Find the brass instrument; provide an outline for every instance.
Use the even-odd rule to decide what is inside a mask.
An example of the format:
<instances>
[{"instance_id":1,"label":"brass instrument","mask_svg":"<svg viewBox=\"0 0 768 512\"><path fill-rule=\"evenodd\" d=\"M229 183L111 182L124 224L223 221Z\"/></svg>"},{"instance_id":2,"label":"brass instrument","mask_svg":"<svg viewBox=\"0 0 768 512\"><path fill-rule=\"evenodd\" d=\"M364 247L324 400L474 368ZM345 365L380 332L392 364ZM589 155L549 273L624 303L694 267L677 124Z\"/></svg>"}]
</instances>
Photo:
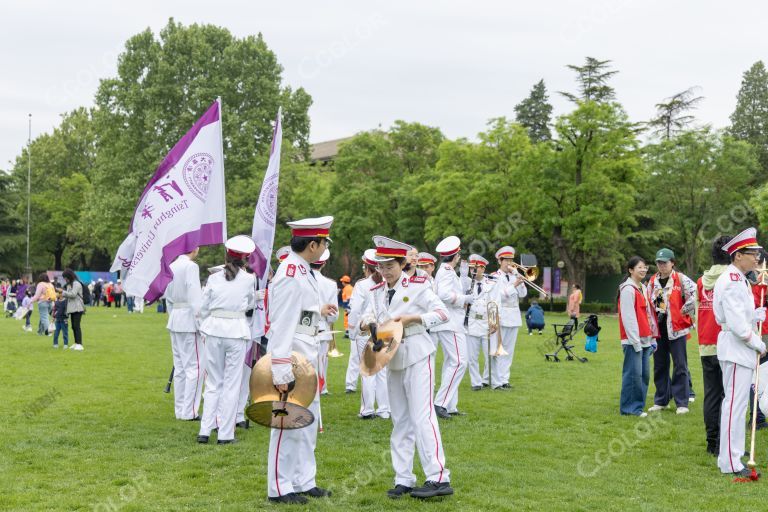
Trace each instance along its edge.
<instances>
[{"instance_id":1,"label":"brass instrument","mask_svg":"<svg viewBox=\"0 0 768 512\"><path fill-rule=\"evenodd\" d=\"M487 304L487 315L489 327L489 352L494 357L509 355L503 348L500 324L499 311L499 307L497 303L493 301L489 301ZM496 351L492 353L490 352L491 334L496 333L497 337L497 344Z\"/></svg>"},{"instance_id":2,"label":"brass instrument","mask_svg":"<svg viewBox=\"0 0 768 512\"><path fill-rule=\"evenodd\" d=\"M342 357L345 355L343 353L339 352L336 342L335 338L335 334L332 334L332 340L330 341L328 353L328 357L333 358L337 358Z\"/></svg>"},{"instance_id":3,"label":"brass instrument","mask_svg":"<svg viewBox=\"0 0 768 512\"><path fill-rule=\"evenodd\" d=\"M367 342L362 356L360 362L360 373L365 376L370 376L374 375L384 368L391 360L394 356L402 340L404 329L402 323L390 320L379 326L371 333L371 337ZM374 343L381 341L383 346L378 350L374 350Z\"/></svg>"},{"instance_id":4,"label":"brass instrument","mask_svg":"<svg viewBox=\"0 0 768 512\"><path fill-rule=\"evenodd\" d=\"M524 266L513 261L510 264L518 271L518 273L525 283L527 285L547 297L550 294L533 282L539 277L539 270L537 266Z\"/></svg>"},{"instance_id":5,"label":"brass instrument","mask_svg":"<svg viewBox=\"0 0 768 512\"><path fill-rule=\"evenodd\" d=\"M252 403L246 408L245 413L250 420L267 427L279 429L296 429L305 427L312 424L315 419L314 415L308 408L315 398L318 388L318 379L314 367L304 356L297 352L291 352L291 364L295 380L291 383L287 392L281 393L274 387L271 369L271 353L262 356L252 370L250 381L250 392Z\"/></svg>"}]
</instances>

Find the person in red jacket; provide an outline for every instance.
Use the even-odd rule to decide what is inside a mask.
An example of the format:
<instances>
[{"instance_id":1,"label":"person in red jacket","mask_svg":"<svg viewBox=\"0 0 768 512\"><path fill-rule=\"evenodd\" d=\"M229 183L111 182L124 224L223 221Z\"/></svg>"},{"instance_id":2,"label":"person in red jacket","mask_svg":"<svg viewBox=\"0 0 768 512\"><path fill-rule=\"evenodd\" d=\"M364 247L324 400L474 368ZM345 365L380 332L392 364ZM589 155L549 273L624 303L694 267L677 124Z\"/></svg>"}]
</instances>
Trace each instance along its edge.
<instances>
[{"instance_id":1,"label":"person in red jacket","mask_svg":"<svg viewBox=\"0 0 768 512\"><path fill-rule=\"evenodd\" d=\"M755 308L765 307L768 303L768 280L765 275L755 274L750 273L747 277L750 281L754 299ZM758 406L756 430L768 428L768 422L766 422L765 411ZM768 322L762 322L761 330L760 334L764 342L768 342ZM754 387L750 394L750 399L749 404L751 414L755 414L754 408ZM762 365L768 361L768 355L761 356L760 363ZM766 256L766 254L764 250L760 262L761 266ZM751 417L749 423L751 424L752 420Z\"/></svg>"},{"instance_id":2,"label":"person in red jacket","mask_svg":"<svg viewBox=\"0 0 768 512\"><path fill-rule=\"evenodd\" d=\"M731 240L731 236L721 236L714 241L712 248L712 259L713 265L697 280L697 301L699 305L697 317L698 344L702 367L704 392L703 411L707 445L707 452L715 456L719 454L719 432L722 401L724 397L722 378L722 371L717 356L717 339L721 329L716 322L712 307L713 291L717 279L725 270L730 262L729 255L721 248Z\"/></svg>"}]
</instances>

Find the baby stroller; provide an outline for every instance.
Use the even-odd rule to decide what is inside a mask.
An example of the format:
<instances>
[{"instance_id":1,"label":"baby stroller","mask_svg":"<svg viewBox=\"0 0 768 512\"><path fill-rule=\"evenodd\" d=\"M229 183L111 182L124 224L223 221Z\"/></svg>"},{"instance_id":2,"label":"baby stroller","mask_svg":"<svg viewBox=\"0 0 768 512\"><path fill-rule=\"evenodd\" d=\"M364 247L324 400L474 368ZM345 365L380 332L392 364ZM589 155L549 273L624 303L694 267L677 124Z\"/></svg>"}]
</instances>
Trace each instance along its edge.
<instances>
[{"instance_id":1,"label":"baby stroller","mask_svg":"<svg viewBox=\"0 0 768 512\"><path fill-rule=\"evenodd\" d=\"M4 309L6 318L12 318L18 307L15 297L13 295L9 295L6 299L4 303Z\"/></svg>"},{"instance_id":2,"label":"baby stroller","mask_svg":"<svg viewBox=\"0 0 768 512\"><path fill-rule=\"evenodd\" d=\"M566 360L571 361L575 359L585 364L589 360L584 357L580 357L574 354L572 350L574 346L569 344L573 339L574 335L580 330L576 319L571 319L567 324L553 324L559 346L554 353L545 354L545 361L561 362L558 353L563 350L567 353Z\"/></svg>"}]
</instances>

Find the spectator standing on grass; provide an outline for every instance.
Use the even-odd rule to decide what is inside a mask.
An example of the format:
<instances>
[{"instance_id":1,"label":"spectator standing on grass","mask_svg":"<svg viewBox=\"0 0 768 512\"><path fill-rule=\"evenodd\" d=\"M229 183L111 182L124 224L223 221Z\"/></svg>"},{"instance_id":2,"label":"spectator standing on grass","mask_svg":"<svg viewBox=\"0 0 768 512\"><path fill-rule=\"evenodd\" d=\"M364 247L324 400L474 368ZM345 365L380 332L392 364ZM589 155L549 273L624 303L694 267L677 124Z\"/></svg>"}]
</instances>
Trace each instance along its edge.
<instances>
[{"instance_id":1,"label":"spectator standing on grass","mask_svg":"<svg viewBox=\"0 0 768 512\"><path fill-rule=\"evenodd\" d=\"M620 285L618 294L619 330L624 357L620 403L620 411L622 415L631 415L646 417L647 413L643 411L646 399L650 375L649 359L656 344L655 340L658 336L658 329L645 287L642 282L648 272L648 267L644 259L634 255L628 262L626 267L628 275L625 281Z\"/></svg>"},{"instance_id":2,"label":"spectator standing on grass","mask_svg":"<svg viewBox=\"0 0 768 512\"><path fill-rule=\"evenodd\" d=\"M103 281L100 277L94 285L92 298L93 304L97 307L101 305L102 296L103 292Z\"/></svg>"},{"instance_id":3,"label":"spectator standing on grass","mask_svg":"<svg viewBox=\"0 0 768 512\"><path fill-rule=\"evenodd\" d=\"M22 328L27 332L32 332L31 323L31 318L32 312L34 308L34 304L32 301L32 289L26 289L24 297L22 301L22 308L29 308L25 316L25 324Z\"/></svg>"},{"instance_id":4,"label":"spectator standing on grass","mask_svg":"<svg viewBox=\"0 0 768 512\"><path fill-rule=\"evenodd\" d=\"M114 284L112 295L113 293L115 308L121 308L122 304L123 293L123 289L121 279L118 279L115 285Z\"/></svg>"},{"instance_id":5,"label":"spectator standing on grass","mask_svg":"<svg viewBox=\"0 0 768 512\"><path fill-rule=\"evenodd\" d=\"M58 348L58 337L61 332L63 336L63 345L65 349L68 348L68 330L67 307L67 299L63 297L61 290L57 291L57 299L54 303L53 308L53 314L55 329L53 339L53 348Z\"/></svg>"},{"instance_id":6,"label":"spectator standing on grass","mask_svg":"<svg viewBox=\"0 0 768 512\"><path fill-rule=\"evenodd\" d=\"M81 320L85 310L83 298L83 289L81 284L74 273L71 269L65 269L62 275L65 281L65 287L62 291L62 295L67 299L67 314L70 318L75 343L71 348L71 350L81 351L85 349L82 344Z\"/></svg>"},{"instance_id":7,"label":"spectator standing on grass","mask_svg":"<svg viewBox=\"0 0 768 512\"><path fill-rule=\"evenodd\" d=\"M653 355L654 363L654 379L656 390L653 406L649 408L649 412L659 411L668 408L669 401L674 398L677 414L685 414L689 412L688 408L690 393L686 346L687 338L693 323L691 315L695 313L696 285L691 279L674 269L675 259L673 251L667 248L662 248L656 254L656 264L658 272L651 277L648 286L649 299L653 305L659 330L658 346ZM672 375L670 378L670 359L672 364Z\"/></svg>"},{"instance_id":8,"label":"spectator standing on grass","mask_svg":"<svg viewBox=\"0 0 768 512\"><path fill-rule=\"evenodd\" d=\"M712 305L715 284L718 278L726 269L730 261L729 255L721 248L731 240L731 236L721 236L714 241L711 252L713 265L697 280L697 299L699 306L697 314L697 324L699 351L702 368L704 394L703 411L708 453L717 456L719 452L719 427L721 412L721 407L724 396L722 376L722 371L717 356L717 341L721 328L716 322Z\"/></svg>"},{"instance_id":9,"label":"spectator standing on grass","mask_svg":"<svg viewBox=\"0 0 768 512\"><path fill-rule=\"evenodd\" d=\"M48 274L44 272L39 274L34 294L30 302L37 302L38 305L39 319L37 334L48 336L49 332L50 319L49 317L53 303L56 297L56 292L47 275Z\"/></svg>"},{"instance_id":10,"label":"spectator standing on grass","mask_svg":"<svg viewBox=\"0 0 768 512\"><path fill-rule=\"evenodd\" d=\"M580 314L580 305L583 299L582 293L580 285L575 284L571 293L568 299L567 309L567 313L572 320L574 320L574 327L578 325L578 318Z\"/></svg>"}]
</instances>

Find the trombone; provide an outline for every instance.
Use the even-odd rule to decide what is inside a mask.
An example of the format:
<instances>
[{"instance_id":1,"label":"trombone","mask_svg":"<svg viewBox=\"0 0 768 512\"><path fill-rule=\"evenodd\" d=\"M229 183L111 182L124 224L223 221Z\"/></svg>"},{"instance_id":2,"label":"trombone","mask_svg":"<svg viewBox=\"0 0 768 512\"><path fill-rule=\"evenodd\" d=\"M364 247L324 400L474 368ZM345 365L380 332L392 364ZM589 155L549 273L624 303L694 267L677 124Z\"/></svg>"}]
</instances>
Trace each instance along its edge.
<instances>
[{"instance_id":1,"label":"trombone","mask_svg":"<svg viewBox=\"0 0 768 512\"><path fill-rule=\"evenodd\" d=\"M546 297L550 294L533 282L539 277L539 270L537 266L525 266L512 261L511 264L518 272L523 282Z\"/></svg>"}]
</instances>

